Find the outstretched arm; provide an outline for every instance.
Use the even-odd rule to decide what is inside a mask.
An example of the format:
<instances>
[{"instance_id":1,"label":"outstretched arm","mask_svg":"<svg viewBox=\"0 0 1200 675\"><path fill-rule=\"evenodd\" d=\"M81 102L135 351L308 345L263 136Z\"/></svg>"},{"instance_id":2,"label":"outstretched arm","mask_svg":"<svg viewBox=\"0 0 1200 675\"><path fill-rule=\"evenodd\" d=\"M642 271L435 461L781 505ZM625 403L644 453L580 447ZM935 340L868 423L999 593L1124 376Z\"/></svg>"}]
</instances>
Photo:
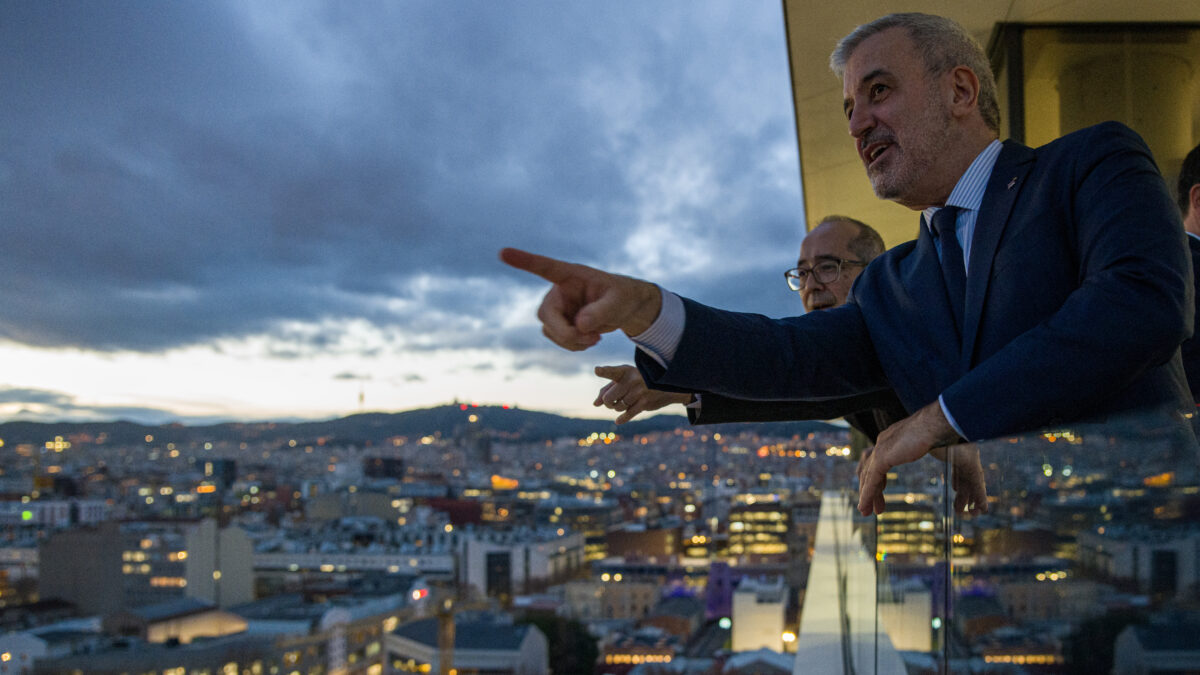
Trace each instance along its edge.
<instances>
[{"instance_id":1,"label":"outstretched arm","mask_svg":"<svg viewBox=\"0 0 1200 675\"><path fill-rule=\"evenodd\" d=\"M596 345L602 334L620 329L630 336L641 334L649 328L657 317L661 307L661 294L657 286L648 282L511 248L500 250L500 260L511 266L539 276L553 284L543 299L537 315L543 326L543 333L556 344L571 351L581 351Z\"/></svg>"}]
</instances>

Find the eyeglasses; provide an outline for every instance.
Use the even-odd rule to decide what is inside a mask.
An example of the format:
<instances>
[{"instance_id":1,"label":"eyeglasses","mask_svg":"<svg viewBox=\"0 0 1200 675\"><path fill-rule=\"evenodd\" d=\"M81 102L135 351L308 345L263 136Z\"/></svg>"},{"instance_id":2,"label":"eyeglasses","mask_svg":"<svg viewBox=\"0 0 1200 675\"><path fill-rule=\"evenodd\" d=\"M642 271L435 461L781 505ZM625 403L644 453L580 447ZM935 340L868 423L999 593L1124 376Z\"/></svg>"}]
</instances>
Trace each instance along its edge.
<instances>
[{"instance_id":1,"label":"eyeglasses","mask_svg":"<svg viewBox=\"0 0 1200 675\"><path fill-rule=\"evenodd\" d=\"M822 284L828 284L837 281L841 275L843 265L847 264L865 266L866 262L846 259L825 259L810 268L795 267L785 272L785 277L790 290L799 291L805 288L810 279Z\"/></svg>"}]
</instances>

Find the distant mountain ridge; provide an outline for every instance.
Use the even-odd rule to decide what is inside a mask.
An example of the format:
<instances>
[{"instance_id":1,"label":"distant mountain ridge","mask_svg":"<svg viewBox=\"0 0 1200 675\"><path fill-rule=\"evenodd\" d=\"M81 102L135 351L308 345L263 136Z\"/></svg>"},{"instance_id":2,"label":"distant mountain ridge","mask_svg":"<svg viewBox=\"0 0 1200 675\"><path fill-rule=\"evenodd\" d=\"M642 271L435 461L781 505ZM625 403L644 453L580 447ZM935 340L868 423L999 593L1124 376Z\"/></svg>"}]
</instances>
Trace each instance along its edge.
<instances>
[{"instance_id":1,"label":"distant mountain ridge","mask_svg":"<svg viewBox=\"0 0 1200 675\"><path fill-rule=\"evenodd\" d=\"M241 422L191 426L180 424L144 425L126 421L104 422L61 422L49 423L16 421L0 424L0 439L7 445L26 443L41 444L58 436L67 437L85 435L95 438L104 437L106 443L124 445L142 443L151 435L156 443L233 442L270 442L311 444L322 438L329 445L374 445L396 436L415 437L437 435L447 438L472 431L470 427L477 425L480 432L525 441L538 441L566 437L582 437L595 433L617 433L625 436L685 428L715 432L733 432L756 429L784 436L839 430L838 426L816 421L748 424L728 424L692 427L682 415L661 415L637 420L618 427L611 420L571 418L549 413L497 406L453 404L393 413L374 412L356 414L330 420L298 422Z\"/></svg>"}]
</instances>

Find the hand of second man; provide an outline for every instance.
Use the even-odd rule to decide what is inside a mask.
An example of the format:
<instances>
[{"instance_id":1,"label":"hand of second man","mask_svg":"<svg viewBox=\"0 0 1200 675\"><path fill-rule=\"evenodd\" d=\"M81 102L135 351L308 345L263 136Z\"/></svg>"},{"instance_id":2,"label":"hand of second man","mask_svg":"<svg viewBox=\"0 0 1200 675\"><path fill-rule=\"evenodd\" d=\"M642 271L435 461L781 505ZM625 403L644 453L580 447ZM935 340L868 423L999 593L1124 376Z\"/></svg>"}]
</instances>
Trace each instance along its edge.
<instances>
[{"instance_id":1,"label":"hand of second man","mask_svg":"<svg viewBox=\"0 0 1200 675\"><path fill-rule=\"evenodd\" d=\"M673 403L688 404L692 398L690 394L661 391L648 388L637 369L627 364L617 366L597 366L594 371L597 376L611 380L600 391L593 404L598 407L602 405L622 413L615 420L615 424L623 424L643 412L657 410Z\"/></svg>"}]
</instances>

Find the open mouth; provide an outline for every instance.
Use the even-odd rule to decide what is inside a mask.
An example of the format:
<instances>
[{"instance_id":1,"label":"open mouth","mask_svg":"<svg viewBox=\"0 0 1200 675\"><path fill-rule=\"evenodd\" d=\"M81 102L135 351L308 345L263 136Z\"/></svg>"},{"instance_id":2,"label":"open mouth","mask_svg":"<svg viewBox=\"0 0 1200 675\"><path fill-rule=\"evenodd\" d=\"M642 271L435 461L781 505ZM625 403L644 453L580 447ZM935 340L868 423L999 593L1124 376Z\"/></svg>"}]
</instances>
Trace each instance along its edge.
<instances>
[{"instance_id":1,"label":"open mouth","mask_svg":"<svg viewBox=\"0 0 1200 675\"><path fill-rule=\"evenodd\" d=\"M873 143L865 148L862 154L864 161L868 168L874 164L884 153L890 149L891 143L881 142L883 143Z\"/></svg>"}]
</instances>

